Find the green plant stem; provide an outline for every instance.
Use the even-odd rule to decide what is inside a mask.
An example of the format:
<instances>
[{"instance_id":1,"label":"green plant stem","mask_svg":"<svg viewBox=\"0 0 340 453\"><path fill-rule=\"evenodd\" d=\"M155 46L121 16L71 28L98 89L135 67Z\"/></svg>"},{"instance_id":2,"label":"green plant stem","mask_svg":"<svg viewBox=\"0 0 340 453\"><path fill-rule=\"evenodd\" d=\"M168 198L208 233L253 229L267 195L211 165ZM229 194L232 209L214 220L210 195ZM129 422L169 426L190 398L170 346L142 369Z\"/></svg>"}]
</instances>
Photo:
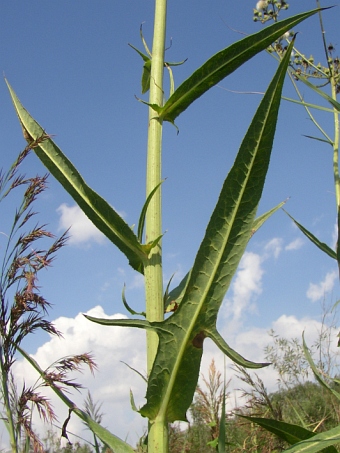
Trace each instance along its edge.
<instances>
[{"instance_id":1,"label":"green plant stem","mask_svg":"<svg viewBox=\"0 0 340 453\"><path fill-rule=\"evenodd\" d=\"M333 159L334 179L336 199L337 212L339 216L340 208L340 189L339 166L339 112L334 108L334 130L333 153ZM332 94L332 98L336 100L336 84L333 77L331 79Z\"/></svg>"},{"instance_id":2,"label":"green plant stem","mask_svg":"<svg viewBox=\"0 0 340 453\"><path fill-rule=\"evenodd\" d=\"M338 219L338 228L339 226L340 204L340 189L339 166L339 112L335 108L333 109L334 115L334 129L333 152L333 162L334 180L335 188L336 204ZM331 95L334 100L337 100L337 84L332 70L330 67L331 74L330 78L331 88ZM340 262L338 262L339 268L340 270Z\"/></svg>"},{"instance_id":3,"label":"green plant stem","mask_svg":"<svg viewBox=\"0 0 340 453\"><path fill-rule=\"evenodd\" d=\"M299 97L300 102L304 104L303 105L309 117L316 127L321 133L325 138L325 139L331 143L333 143L332 139L331 139L321 126L316 120L314 116L311 112L308 105L305 103L302 95L293 77L292 73L288 70L288 74L292 84L293 85L298 97Z\"/></svg>"},{"instance_id":4,"label":"green plant stem","mask_svg":"<svg viewBox=\"0 0 340 453\"><path fill-rule=\"evenodd\" d=\"M155 0L155 13L150 88L150 95L149 100L150 104L163 105L163 83L166 19L167 0ZM162 321L164 317L162 261L161 244L160 242L151 252L144 271L145 275L146 315L148 321ZM149 108L146 190L147 197L161 181L161 159L162 137L162 122L157 119L157 114L153 109ZM151 242L162 235L162 221L161 186L152 197L146 215L146 243ZM168 452L168 432L166 420L162 418L149 424L148 453L164 452ZM157 351L158 343L158 335L153 332L147 332L147 373L150 374Z\"/></svg>"},{"instance_id":5,"label":"green plant stem","mask_svg":"<svg viewBox=\"0 0 340 453\"><path fill-rule=\"evenodd\" d=\"M151 77L150 90L150 103L162 105L163 101L163 79L164 57L165 31L166 9L166 0L156 0L154 33L152 55ZM161 243L158 246L153 248L151 252L145 268L146 313L148 321L162 321L164 316L163 296ZM158 121L156 112L150 108L149 113L148 136L147 164L146 187L147 196L161 181L161 156L162 134L162 123ZM150 202L146 215L146 243L150 242L154 240L162 234L161 215L161 187L155 193ZM148 374L150 373L156 353L158 344L157 335L152 332L148 336L147 352L148 370Z\"/></svg>"},{"instance_id":6,"label":"green plant stem","mask_svg":"<svg viewBox=\"0 0 340 453\"><path fill-rule=\"evenodd\" d=\"M8 371L7 373L4 367L3 358L4 357L0 357L1 377L2 390L3 400L3 405L4 403L7 419L6 424L10 439L11 449L12 453L18 453L18 449L16 432L10 402L8 387Z\"/></svg>"}]
</instances>

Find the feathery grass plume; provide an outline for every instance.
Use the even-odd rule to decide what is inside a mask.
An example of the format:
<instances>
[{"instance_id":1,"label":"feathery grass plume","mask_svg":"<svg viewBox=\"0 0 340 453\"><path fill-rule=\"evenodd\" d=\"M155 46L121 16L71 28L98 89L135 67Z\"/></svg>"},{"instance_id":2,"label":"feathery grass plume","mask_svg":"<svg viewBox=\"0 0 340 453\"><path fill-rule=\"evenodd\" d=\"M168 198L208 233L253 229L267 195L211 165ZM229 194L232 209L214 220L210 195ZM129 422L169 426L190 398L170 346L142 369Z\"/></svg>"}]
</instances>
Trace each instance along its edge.
<instances>
[{"instance_id":1,"label":"feathery grass plume","mask_svg":"<svg viewBox=\"0 0 340 453\"><path fill-rule=\"evenodd\" d=\"M32 149L48 137L44 134L28 145L20 154L7 172L0 171L0 202L11 196L14 191L24 190L21 201L14 213L12 223L8 231L4 231L5 225L1 228L2 236L6 238L5 243L1 250L2 254L0 268L0 370L1 374L0 395L3 408L1 416L9 433L12 452L18 453L23 448L27 449L29 444L35 452L43 452L43 446L32 426L32 413L35 408L42 420L50 422L56 419L53 409L49 400L37 391L38 384L32 387L27 387L24 383L20 392L12 372L12 366L16 359L16 354L24 339L30 334L40 329L51 335L62 335L47 318L48 310L51 305L40 293L37 283L39 271L50 266L58 250L65 245L67 238L66 233L53 241L51 245L46 247L47 241L53 239L53 235L42 225L38 224L32 225L32 219L36 214L32 209L32 205L40 194L47 188L47 175L41 176L27 177L19 172L19 168Z\"/></svg>"}]
</instances>

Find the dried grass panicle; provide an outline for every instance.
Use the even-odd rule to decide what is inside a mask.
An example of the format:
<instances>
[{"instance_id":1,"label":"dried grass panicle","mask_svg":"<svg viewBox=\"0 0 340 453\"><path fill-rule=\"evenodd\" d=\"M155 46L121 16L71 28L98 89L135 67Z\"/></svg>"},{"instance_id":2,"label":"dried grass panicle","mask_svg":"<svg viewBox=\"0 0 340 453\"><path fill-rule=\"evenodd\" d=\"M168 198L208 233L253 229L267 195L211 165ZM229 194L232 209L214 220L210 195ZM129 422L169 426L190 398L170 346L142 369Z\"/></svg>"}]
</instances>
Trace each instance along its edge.
<instances>
[{"instance_id":1,"label":"dried grass panicle","mask_svg":"<svg viewBox=\"0 0 340 453\"><path fill-rule=\"evenodd\" d=\"M0 367L1 371L0 398L7 415L6 421L11 427L11 443L15 442L19 446L23 440L28 436L35 452L43 452L43 446L32 427L32 413L35 408L42 419L51 423L56 418L49 400L37 392L36 388L28 388L24 386L19 396L17 389L17 385L12 372L12 366L15 360L17 351L26 336L40 329L52 335L62 335L47 318L48 310L51 305L39 292L38 281L38 274L40 270L50 266L58 250L65 245L67 238L66 232L59 238L52 240L51 246L47 243L55 236L47 230L45 225L34 224L30 228L29 223L36 214L32 209L32 204L36 199L47 187L47 175L28 178L18 173L19 167L29 152L29 145L18 157L7 173L0 171L0 203L13 192L24 188L21 202L13 214L12 224L8 231L2 231L2 237L6 238L5 244L1 246L2 256L0 266ZM35 143L41 142L44 137L40 137Z\"/></svg>"},{"instance_id":2,"label":"dried grass panicle","mask_svg":"<svg viewBox=\"0 0 340 453\"><path fill-rule=\"evenodd\" d=\"M24 384L23 389L18 401L18 420L26 417L27 413L31 413L32 409L28 406L31 402L36 408L41 418L45 421L50 423L57 420L57 418L53 410L53 408L49 400L49 399L35 391L33 387L26 388Z\"/></svg>"},{"instance_id":3,"label":"dried grass panicle","mask_svg":"<svg viewBox=\"0 0 340 453\"><path fill-rule=\"evenodd\" d=\"M49 386L55 386L61 389L67 390L67 388L71 387L78 390L84 387L73 380L68 378L68 373L73 371L82 372L83 365L88 366L92 374L94 374L94 371L98 368L91 354L89 353L84 353L82 354L65 357L61 359L53 364L45 371L44 378L44 385Z\"/></svg>"},{"instance_id":4,"label":"dried grass panicle","mask_svg":"<svg viewBox=\"0 0 340 453\"><path fill-rule=\"evenodd\" d=\"M32 426L32 415L34 408L44 421L51 422L56 419L52 406L46 397L37 392L38 387L54 386L64 390L72 388L78 390L83 387L68 374L77 371L82 371L83 365L88 366L92 374L97 367L90 353L85 353L63 358L51 365L35 386L26 388L25 384L19 396L17 389L17 385L12 373L12 366L15 360L17 351L26 336L40 329L52 335L63 336L47 318L48 310L52 305L40 294L38 283L39 270L50 267L56 254L65 244L68 238L67 231L61 236L55 239L52 233L42 224L29 225L36 214L32 209L32 204L47 187L47 175L28 178L18 174L19 167L31 148L37 146L49 136L45 134L29 144L19 156L7 173L0 172L0 202L14 190L25 189L18 209L14 212L12 225L8 232L4 232L2 237L6 237L6 244L0 249L3 253L0 269L0 368L2 376L0 387L0 400L4 404L7 414L7 423L12 424L12 432L17 445L21 445L23 439L28 437L35 452L43 453L43 446Z\"/></svg>"}]
</instances>

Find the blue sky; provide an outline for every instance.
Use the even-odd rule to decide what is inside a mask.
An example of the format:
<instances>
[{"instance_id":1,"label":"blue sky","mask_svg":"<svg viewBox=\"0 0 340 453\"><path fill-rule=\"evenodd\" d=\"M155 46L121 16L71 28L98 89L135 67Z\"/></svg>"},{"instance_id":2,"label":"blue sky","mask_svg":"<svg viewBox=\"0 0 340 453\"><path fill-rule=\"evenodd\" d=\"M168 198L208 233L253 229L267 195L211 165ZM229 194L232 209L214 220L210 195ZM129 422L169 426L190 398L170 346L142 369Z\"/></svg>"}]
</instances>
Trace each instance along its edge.
<instances>
[{"instance_id":1,"label":"blue sky","mask_svg":"<svg viewBox=\"0 0 340 453\"><path fill-rule=\"evenodd\" d=\"M1 7L0 42L1 68L22 102L76 166L89 184L118 210L129 224L137 223L145 192L147 107L136 100L135 95L142 98L140 87L142 59L128 46L129 42L143 51L138 29L143 22L143 31L150 48L153 23L153 1L129 0L122 2L80 0L51 2L33 0L29 2L5 2ZM43 362L61 353L79 353L83 347L91 349L102 365L95 385L85 378L98 399L105 399L104 412L116 411L112 394L117 394L128 408L128 387L133 386L142 404L144 391L137 378L118 361L131 358L132 366L143 368L142 336L125 331L118 335L98 329L81 320L81 313L91 310L113 316L118 313L126 314L121 303L121 290L125 282L128 302L138 310L144 309L142 280L128 266L124 257L83 218L68 195L50 178L49 189L38 202L39 217L56 235L73 224L73 235L67 247L61 251L53 266L39 279L43 295L54 304L50 316L66 332L63 346L40 334L24 345ZM163 185L164 273L166 281L175 271L177 282L191 266L219 192L260 99L260 95L236 94L229 91L264 91L275 71L276 61L263 52L209 92L178 118L179 135L169 123L164 127L163 176L167 178ZM303 329L316 324L320 316L322 300L331 305L339 298L336 265L306 240L283 212L278 212L253 238L221 311L219 323L231 345L245 354L252 351L246 338L252 338L254 359L261 360L262 348L269 340L265 332L275 325L287 335L299 336ZM259 214L290 197L286 209L325 242L334 245L335 207L331 151L325 144L307 139L303 135L315 135L316 131L302 108L283 101L279 119L273 155ZM263 27L252 20L253 0L173 1L168 5L168 27L166 60L173 61L189 60L173 70L177 86L210 56L243 36L237 32L252 33ZM2 167L7 168L25 143L4 82L0 86L0 125L2 132ZM323 57L317 16L298 27L297 47L306 55L314 54L316 62ZM324 13L327 41L338 47L339 8ZM136 419L127 414L125 419L109 427L123 437L134 430ZM292 15L314 7L316 3L309 0L292 1L288 13ZM24 170L28 175L46 172L33 154L25 163ZM327 131L332 132L332 117L324 114L318 116ZM6 230L11 207L6 206L1 231ZM312 102L321 102L303 88L304 97ZM294 96L287 79L284 94ZM208 344L207 359L217 354Z\"/></svg>"}]
</instances>

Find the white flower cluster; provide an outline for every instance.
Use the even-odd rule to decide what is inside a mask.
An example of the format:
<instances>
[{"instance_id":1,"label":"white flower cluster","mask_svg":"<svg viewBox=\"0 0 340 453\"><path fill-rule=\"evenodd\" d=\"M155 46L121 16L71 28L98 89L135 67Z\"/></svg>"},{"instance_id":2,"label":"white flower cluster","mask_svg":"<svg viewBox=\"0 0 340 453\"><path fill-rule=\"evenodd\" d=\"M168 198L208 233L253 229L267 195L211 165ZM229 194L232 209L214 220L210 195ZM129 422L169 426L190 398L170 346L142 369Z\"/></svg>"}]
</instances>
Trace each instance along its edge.
<instances>
[{"instance_id":1,"label":"white flower cluster","mask_svg":"<svg viewBox=\"0 0 340 453\"><path fill-rule=\"evenodd\" d=\"M266 0L261 0L257 2L256 6L256 10L259 11L260 11L268 7L268 1Z\"/></svg>"}]
</instances>

